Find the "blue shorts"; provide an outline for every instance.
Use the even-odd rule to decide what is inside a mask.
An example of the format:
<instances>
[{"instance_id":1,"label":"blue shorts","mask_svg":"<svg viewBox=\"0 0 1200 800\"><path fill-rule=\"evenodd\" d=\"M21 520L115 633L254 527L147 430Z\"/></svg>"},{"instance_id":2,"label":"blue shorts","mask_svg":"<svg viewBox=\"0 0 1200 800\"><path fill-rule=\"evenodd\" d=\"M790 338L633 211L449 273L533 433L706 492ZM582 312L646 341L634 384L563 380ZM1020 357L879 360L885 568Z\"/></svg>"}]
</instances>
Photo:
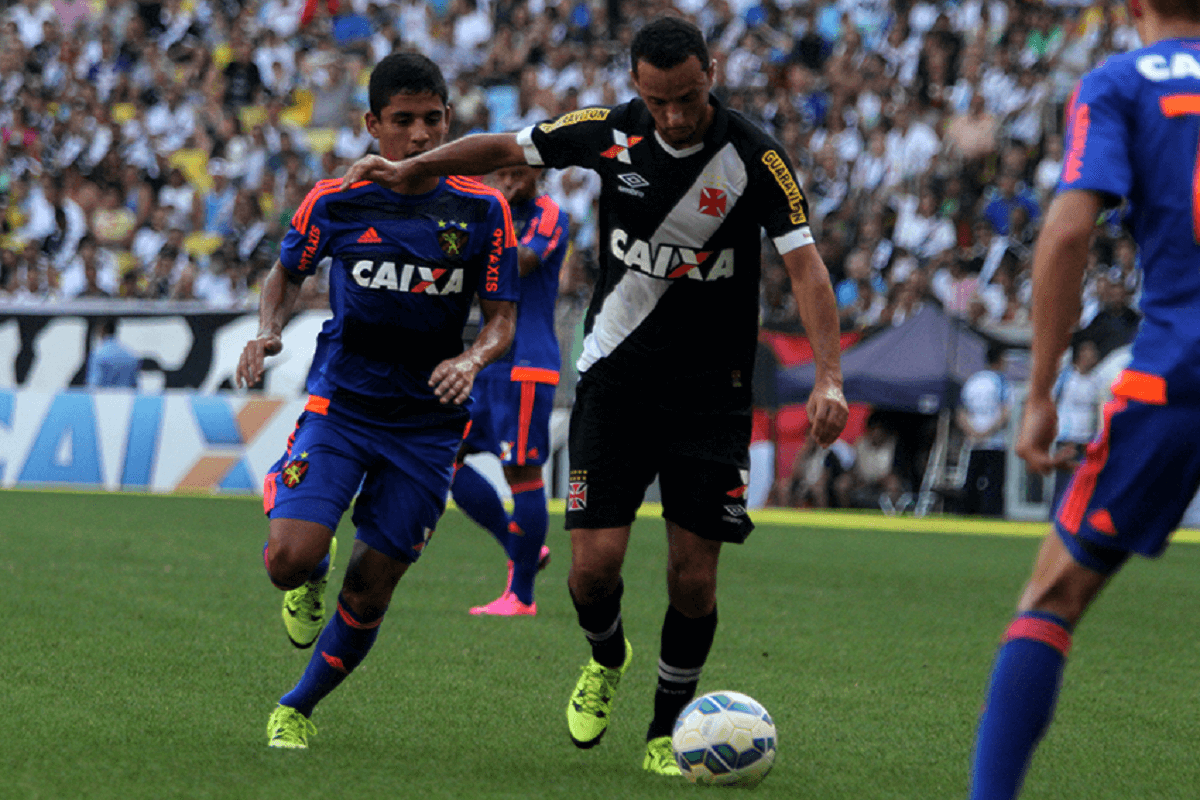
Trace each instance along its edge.
<instances>
[{"instance_id":1,"label":"blue shorts","mask_svg":"<svg viewBox=\"0 0 1200 800\"><path fill-rule=\"evenodd\" d=\"M514 367L511 371L490 369L483 372L476 379L472 394L474 402L471 408L471 427L465 442L467 452L489 452L498 456L503 465L543 465L550 455L549 422L555 395L558 373L551 370Z\"/></svg>"},{"instance_id":2,"label":"blue shorts","mask_svg":"<svg viewBox=\"0 0 1200 800\"><path fill-rule=\"evenodd\" d=\"M457 451L462 440L465 417L447 419L446 424L421 426L373 424L339 415L333 409L323 414L306 409L299 418L284 455L271 469L264 480L264 509L270 518L296 519L319 523L334 530L357 493L352 520L357 529L356 538L388 557L411 563L419 558L446 506Z\"/></svg>"},{"instance_id":3,"label":"blue shorts","mask_svg":"<svg viewBox=\"0 0 1200 800\"><path fill-rule=\"evenodd\" d=\"M1187 508L1200 486L1200 408L1148 403L1118 395L1104 407L1104 426L1097 439L1088 446L1085 460L1076 471L1055 513L1055 530L1077 562L1104 575L1114 572L1131 552L1152 558L1165 551L1170 534L1178 527Z\"/></svg>"}]
</instances>

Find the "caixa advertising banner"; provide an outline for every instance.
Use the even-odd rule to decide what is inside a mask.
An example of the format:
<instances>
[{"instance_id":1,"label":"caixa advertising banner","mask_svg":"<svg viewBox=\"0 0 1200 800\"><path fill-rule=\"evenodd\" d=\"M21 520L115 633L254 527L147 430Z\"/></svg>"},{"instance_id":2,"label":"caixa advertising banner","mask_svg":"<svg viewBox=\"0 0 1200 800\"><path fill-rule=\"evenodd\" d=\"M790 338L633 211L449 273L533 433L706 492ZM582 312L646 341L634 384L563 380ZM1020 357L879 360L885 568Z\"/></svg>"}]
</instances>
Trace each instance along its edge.
<instances>
[{"instance_id":1,"label":"caixa advertising banner","mask_svg":"<svg viewBox=\"0 0 1200 800\"><path fill-rule=\"evenodd\" d=\"M0 486L168 492L177 491L260 493L263 476L281 454L305 401L304 385L318 332L329 312L301 312L285 326L283 353L269 360L261 391L233 390L234 374L242 349L258 328L257 313L198 311L183 304L78 303L66 307L0 308ZM115 320L115 339L139 359L138 390L86 390L87 362L106 320Z\"/></svg>"},{"instance_id":2,"label":"caixa advertising banner","mask_svg":"<svg viewBox=\"0 0 1200 800\"><path fill-rule=\"evenodd\" d=\"M0 390L0 487L61 488L119 491L261 493L264 475L285 450L286 442L305 403L305 399L286 400L228 394L205 395L184 390L142 395L129 390L68 390L54 393L29 390Z\"/></svg>"}]
</instances>

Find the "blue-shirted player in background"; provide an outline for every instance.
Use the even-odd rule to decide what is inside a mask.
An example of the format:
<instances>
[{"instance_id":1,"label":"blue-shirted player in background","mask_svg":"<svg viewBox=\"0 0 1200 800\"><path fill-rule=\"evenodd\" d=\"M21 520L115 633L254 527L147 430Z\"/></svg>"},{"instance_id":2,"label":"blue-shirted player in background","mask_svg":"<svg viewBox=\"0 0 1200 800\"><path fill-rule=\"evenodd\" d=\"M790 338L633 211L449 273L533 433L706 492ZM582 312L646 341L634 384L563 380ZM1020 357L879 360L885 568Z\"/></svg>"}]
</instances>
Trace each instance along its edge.
<instances>
[{"instance_id":1,"label":"blue-shirted player in background","mask_svg":"<svg viewBox=\"0 0 1200 800\"><path fill-rule=\"evenodd\" d=\"M316 730L310 719L313 708L359 664L371 648L398 580L420 555L444 509L458 449L468 423L467 401L477 372L508 349L513 336L518 285L515 233L508 207L500 193L473 180L451 177L416 180L393 191L363 180L340 191L340 180L319 181L296 212L262 292L259 335L245 346L237 372L238 383L251 386L262 378L264 357L281 351L281 331L296 302L301 284L323 257L331 257L329 295L333 315L320 332L307 387L311 395L283 456L266 477L263 502L271 523L264 558L271 581L286 592L283 615L289 638L299 647L317 646L303 676L270 716L267 739L272 747L303 748ZM450 119L446 85L438 66L423 56L405 53L386 56L371 73L366 124L386 157L402 160L438 146L446 136ZM335 611L327 623L322 597L333 555L334 531L355 494L356 541ZM485 323L474 343L463 351L462 332L474 294L479 296Z\"/></svg>"},{"instance_id":2,"label":"blue-shirted player in background","mask_svg":"<svg viewBox=\"0 0 1200 800\"><path fill-rule=\"evenodd\" d=\"M520 301L516 333L511 351L476 376L472 425L462 452L490 452L499 457L513 496L513 510L510 518L492 484L468 464L459 466L452 488L455 503L500 542L509 558L509 575L505 590L496 601L470 609L471 614L507 616L535 615L534 577L548 563L550 552L544 544L549 523L541 468L549 456L549 421L560 370L560 353L553 323L559 275L568 246L569 216L547 195L538 193L539 168L521 165L497 170L488 179L509 201L519 241Z\"/></svg>"},{"instance_id":3,"label":"blue-shirted player in background","mask_svg":"<svg viewBox=\"0 0 1200 800\"><path fill-rule=\"evenodd\" d=\"M1074 627L1104 585L1132 553L1153 557L1162 553L1200 483L1200 175L1195 168L1200 137L1200 3L1196 0L1129 0L1144 48L1114 57L1084 77L1068 115L1067 153L1058 190L1037 243L1033 277L1033 363L1018 452L1033 469L1046 474L1054 467L1050 449L1056 430L1056 408L1051 394L1057 367L1080 315L1080 291L1092 230L1102 209L1126 199L1130 206L1127 223L1138 245L1144 274L1143 323L1133 344L1131 364L1113 385L1113 400L1105 407L1103 431L1091 445L1055 515L1054 530L1045 540L996 660L976 742L971 800L1008 800L1019 793L1032 753L1051 720Z\"/></svg>"}]
</instances>

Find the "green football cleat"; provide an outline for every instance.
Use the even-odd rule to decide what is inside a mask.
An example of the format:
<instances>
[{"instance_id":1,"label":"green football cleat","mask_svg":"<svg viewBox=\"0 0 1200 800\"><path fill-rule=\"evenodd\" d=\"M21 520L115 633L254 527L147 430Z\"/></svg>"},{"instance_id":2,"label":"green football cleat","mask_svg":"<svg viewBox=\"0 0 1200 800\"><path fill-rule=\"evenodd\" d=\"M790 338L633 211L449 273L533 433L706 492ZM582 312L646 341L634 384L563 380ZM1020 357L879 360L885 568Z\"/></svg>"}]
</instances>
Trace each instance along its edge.
<instances>
[{"instance_id":1,"label":"green football cleat","mask_svg":"<svg viewBox=\"0 0 1200 800\"><path fill-rule=\"evenodd\" d=\"M289 640L297 648L306 649L312 646L322 631L326 620L326 611L323 598L336 555L337 540L335 536L331 539L329 551L330 565L324 577L316 581L310 581L295 589L285 592L281 613Z\"/></svg>"},{"instance_id":2,"label":"green football cleat","mask_svg":"<svg viewBox=\"0 0 1200 800\"><path fill-rule=\"evenodd\" d=\"M681 776L682 772L676 762L671 736L662 736L647 741L646 750L643 762L643 769L653 774L665 776Z\"/></svg>"},{"instance_id":3,"label":"green football cleat","mask_svg":"<svg viewBox=\"0 0 1200 800\"><path fill-rule=\"evenodd\" d=\"M308 748L308 737L317 734L317 729L310 719L295 709L284 705L279 705L270 716L268 723L268 746L277 748L304 749Z\"/></svg>"},{"instance_id":4,"label":"green football cleat","mask_svg":"<svg viewBox=\"0 0 1200 800\"><path fill-rule=\"evenodd\" d=\"M570 739L577 747L586 749L598 744L607 728L614 701L615 691L632 658L632 647L626 638L625 643L626 657L620 668L608 668L601 665L593 657L585 666L568 703L567 716Z\"/></svg>"}]
</instances>

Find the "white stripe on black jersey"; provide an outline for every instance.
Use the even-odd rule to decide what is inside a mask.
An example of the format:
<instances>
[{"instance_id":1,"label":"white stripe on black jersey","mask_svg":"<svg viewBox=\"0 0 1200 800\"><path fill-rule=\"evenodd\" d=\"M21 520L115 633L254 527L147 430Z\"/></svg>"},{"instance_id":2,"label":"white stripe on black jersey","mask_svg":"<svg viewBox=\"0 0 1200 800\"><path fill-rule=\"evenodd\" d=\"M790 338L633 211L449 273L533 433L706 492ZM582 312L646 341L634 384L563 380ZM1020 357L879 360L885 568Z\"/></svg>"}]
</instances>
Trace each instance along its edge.
<instances>
[{"instance_id":1,"label":"white stripe on black jersey","mask_svg":"<svg viewBox=\"0 0 1200 800\"><path fill-rule=\"evenodd\" d=\"M586 335L578 370L606 383L639 384L657 398L665 392L689 395L688 407L707 402L724 407L747 400L757 334L761 236L763 228L782 252L811 243L806 203L782 146L738 114L727 110L713 98L714 118L701 147L673 150L655 134L652 117L639 99L612 109L584 108L521 132L518 137L529 162L560 168L575 164L601 173L599 277L585 324Z\"/></svg>"},{"instance_id":2,"label":"white stripe on black jersey","mask_svg":"<svg viewBox=\"0 0 1200 800\"><path fill-rule=\"evenodd\" d=\"M722 218L689 213L697 207L705 188L718 187L734 197L740 196L748 182L745 167L733 146L727 143L714 157L649 239L651 253L662 252L662 246L674 243L699 251L721 224ZM671 284L670 280L628 269L597 311L590 331L584 339L582 352L577 364L578 371L584 372L601 358L610 354L650 313Z\"/></svg>"}]
</instances>

